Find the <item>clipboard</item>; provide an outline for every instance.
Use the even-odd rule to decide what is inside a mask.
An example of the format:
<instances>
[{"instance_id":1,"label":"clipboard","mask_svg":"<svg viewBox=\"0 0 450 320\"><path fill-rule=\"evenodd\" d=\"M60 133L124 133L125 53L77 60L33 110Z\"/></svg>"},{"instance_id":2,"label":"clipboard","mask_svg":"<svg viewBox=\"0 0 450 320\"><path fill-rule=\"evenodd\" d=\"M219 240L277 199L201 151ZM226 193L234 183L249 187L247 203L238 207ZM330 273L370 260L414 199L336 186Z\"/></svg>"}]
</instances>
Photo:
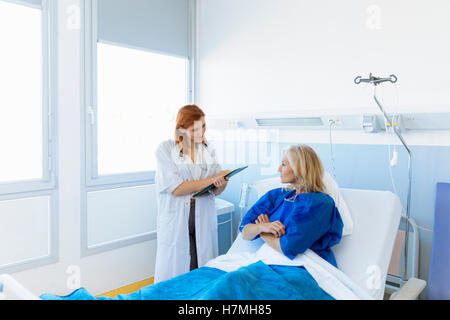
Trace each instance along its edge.
<instances>
[{"instance_id":1,"label":"clipboard","mask_svg":"<svg viewBox=\"0 0 450 320\"><path fill-rule=\"evenodd\" d=\"M211 190L215 188L216 188L214 184L211 184L211 185L196 193L191 197L195 198L198 197L207 193ZM248 164L247 166L235 169L223 177L227 177L229 178L242 171L247 168L248 168Z\"/></svg>"}]
</instances>

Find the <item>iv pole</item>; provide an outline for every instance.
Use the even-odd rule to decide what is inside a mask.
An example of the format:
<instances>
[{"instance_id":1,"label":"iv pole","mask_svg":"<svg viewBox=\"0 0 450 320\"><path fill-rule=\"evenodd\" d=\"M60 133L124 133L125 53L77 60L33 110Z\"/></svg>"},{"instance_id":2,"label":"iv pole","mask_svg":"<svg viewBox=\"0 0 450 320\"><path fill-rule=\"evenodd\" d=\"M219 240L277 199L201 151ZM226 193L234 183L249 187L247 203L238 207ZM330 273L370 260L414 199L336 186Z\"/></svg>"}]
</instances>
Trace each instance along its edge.
<instances>
[{"instance_id":1,"label":"iv pole","mask_svg":"<svg viewBox=\"0 0 450 320\"><path fill-rule=\"evenodd\" d=\"M387 114L382 106L376 96L376 90L378 85L384 82L396 83L398 78L394 75L392 75L388 78L381 78L373 77L371 72L368 79L364 79L360 76L354 79L355 84L360 84L361 82L370 83L374 84L374 92L373 96L376 103L383 114L386 120L392 127L394 132L401 142L407 151L409 156L408 167L409 171L409 175L408 177L409 181L407 197L406 215L405 232L404 259L404 266L403 279L402 277L403 284L408 281L407 276L407 266L409 231L410 208L411 194L412 172L412 152L399 131L397 127L393 123L391 119Z\"/></svg>"}]
</instances>

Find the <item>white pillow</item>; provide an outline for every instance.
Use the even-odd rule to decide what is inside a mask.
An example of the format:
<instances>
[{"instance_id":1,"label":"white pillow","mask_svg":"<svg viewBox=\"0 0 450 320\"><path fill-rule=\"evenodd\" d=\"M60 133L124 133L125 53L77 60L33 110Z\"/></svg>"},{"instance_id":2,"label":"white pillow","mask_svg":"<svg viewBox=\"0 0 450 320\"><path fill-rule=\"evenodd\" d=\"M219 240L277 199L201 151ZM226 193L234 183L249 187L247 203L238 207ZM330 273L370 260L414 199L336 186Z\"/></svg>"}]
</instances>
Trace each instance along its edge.
<instances>
[{"instance_id":1,"label":"white pillow","mask_svg":"<svg viewBox=\"0 0 450 320\"><path fill-rule=\"evenodd\" d=\"M328 172L324 172L323 181L326 187L328 194L332 197L339 212L343 221L343 231L342 236L344 236L352 234L354 225L351 214L347 205L342 195L336 182ZM287 184L282 184L279 175L278 177L256 181L256 182L251 185L256 189L258 195L258 199L262 196L269 191L277 188L290 186Z\"/></svg>"},{"instance_id":2,"label":"white pillow","mask_svg":"<svg viewBox=\"0 0 450 320\"><path fill-rule=\"evenodd\" d=\"M326 187L328 194L332 197L339 212L343 221L343 231L342 236L344 236L352 234L354 226L351 214L347 204L339 189L338 185L331 175L327 172L324 172L323 181Z\"/></svg>"}]
</instances>

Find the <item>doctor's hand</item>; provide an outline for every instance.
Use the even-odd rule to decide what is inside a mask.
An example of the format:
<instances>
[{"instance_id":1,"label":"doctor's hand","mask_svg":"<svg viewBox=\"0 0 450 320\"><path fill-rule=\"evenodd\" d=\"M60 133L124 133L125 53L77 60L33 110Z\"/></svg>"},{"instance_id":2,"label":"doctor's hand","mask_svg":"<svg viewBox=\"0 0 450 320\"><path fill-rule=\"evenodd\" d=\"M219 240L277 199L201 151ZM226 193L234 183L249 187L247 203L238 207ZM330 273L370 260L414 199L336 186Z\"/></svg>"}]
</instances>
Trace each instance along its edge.
<instances>
[{"instance_id":1,"label":"doctor's hand","mask_svg":"<svg viewBox=\"0 0 450 320\"><path fill-rule=\"evenodd\" d=\"M228 170L224 170L226 171L222 171L217 175L213 178L213 183L215 187L214 191L213 191L216 196L220 195L225 189L229 180L229 178L225 178L224 176L230 172L232 172Z\"/></svg>"},{"instance_id":2,"label":"doctor's hand","mask_svg":"<svg viewBox=\"0 0 450 320\"><path fill-rule=\"evenodd\" d=\"M215 187L220 189L221 188L225 188L228 182L228 178L224 178L223 176L221 177L219 177L215 179L213 183Z\"/></svg>"},{"instance_id":3,"label":"doctor's hand","mask_svg":"<svg viewBox=\"0 0 450 320\"><path fill-rule=\"evenodd\" d=\"M222 171L217 175L214 177L213 184L214 184L216 188L225 188L229 180L228 176L226 179L224 176L232 171L229 170L225 170L223 171Z\"/></svg>"}]
</instances>

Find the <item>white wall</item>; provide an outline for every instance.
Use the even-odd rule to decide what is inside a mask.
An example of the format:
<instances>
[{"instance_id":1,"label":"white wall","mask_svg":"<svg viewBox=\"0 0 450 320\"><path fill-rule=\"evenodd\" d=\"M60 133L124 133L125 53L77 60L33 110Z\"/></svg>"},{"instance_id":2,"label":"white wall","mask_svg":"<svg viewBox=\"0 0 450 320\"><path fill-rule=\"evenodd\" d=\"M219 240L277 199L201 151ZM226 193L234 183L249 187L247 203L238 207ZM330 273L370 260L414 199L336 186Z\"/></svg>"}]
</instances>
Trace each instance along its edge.
<instances>
[{"instance_id":1,"label":"white wall","mask_svg":"<svg viewBox=\"0 0 450 320\"><path fill-rule=\"evenodd\" d=\"M59 195L59 261L54 264L13 274L15 278L36 294L49 293L64 295L72 292L78 269L80 273L81 285L94 294L102 293L152 276L154 271L154 262L156 250L156 241L149 241L102 253L81 258L80 222L81 208L81 161L85 161L80 157L81 144L80 93L80 29L77 25L77 19L74 15L79 7L79 0L58 0L58 62L59 66L58 75L58 119Z\"/></svg>"},{"instance_id":2,"label":"white wall","mask_svg":"<svg viewBox=\"0 0 450 320\"><path fill-rule=\"evenodd\" d=\"M359 75L367 77L371 71L376 76L398 75L398 101L395 86L387 86L378 91L389 109L414 111L423 111L431 109L450 111L450 64L448 60L450 53L450 21L448 17L450 2L446 0L425 1L421 0L372 1L366 0L348 0L344 1L324 0L311 1L303 0L199 0L198 17L198 37L199 81L198 103L212 116L237 113L242 114L284 112L311 109L332 109L336 110L375 107L370 95L371 90L353 83L354 78Z\"/></svg>"}]
</instances>

